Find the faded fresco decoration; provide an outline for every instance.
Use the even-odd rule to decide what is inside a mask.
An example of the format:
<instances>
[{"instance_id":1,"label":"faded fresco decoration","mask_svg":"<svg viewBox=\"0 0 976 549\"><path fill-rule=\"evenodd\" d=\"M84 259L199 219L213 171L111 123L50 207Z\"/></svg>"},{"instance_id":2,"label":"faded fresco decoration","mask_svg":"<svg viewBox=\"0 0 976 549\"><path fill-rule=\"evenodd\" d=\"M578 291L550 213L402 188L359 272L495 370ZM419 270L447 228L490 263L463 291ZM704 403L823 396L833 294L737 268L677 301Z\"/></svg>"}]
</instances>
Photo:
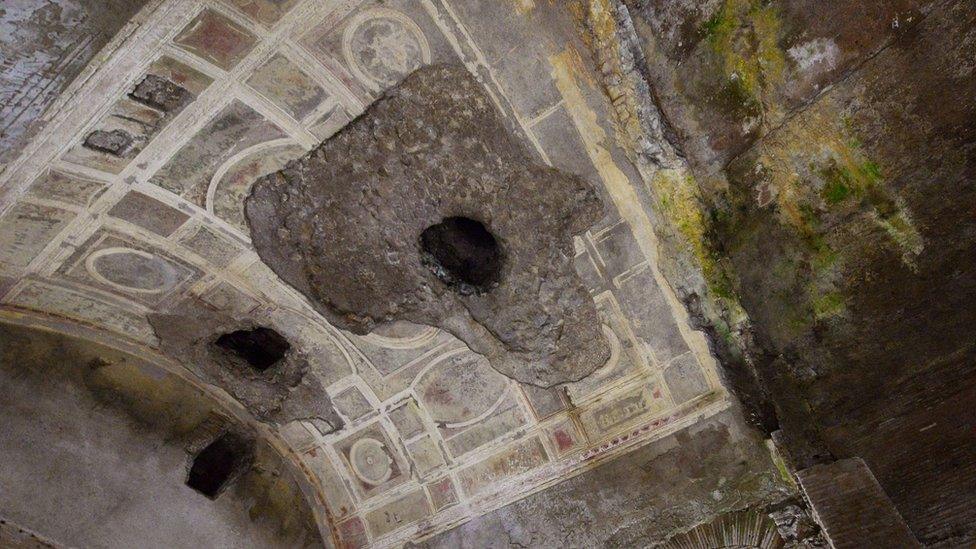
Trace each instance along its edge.
<instances>
[{"instance_id":1,"label":"faded fresco decoration","mask_svg":"<svg viewBox=\"0 0 976 549\"><path fill-rule=\"evenodd\" d=\"M126 77L96 74L75 100L85 121L47 129L69 145L3 173L4 181L24 181L23 192L0 203L0 233L12 236L12 244L0 249L0 302L5 310L30 310L111 333L134 344L156 349L158 342L145 317L151 313L178 314L199 303L239 319L261 318L295 337L346 425L327 433L311 422L293 422L280 431L312 477L324 530L336 532L342 547L391 546L437 533L683 427L729 406L711 361L657 270L645 216L615 209L620 194L640 187L639 178L609 142L613 128L593 127L603 108L599 89L573 67L583 48L569 18L544 22L567 30L565 41L541 40L530 17L516 14L509 2L465 2L458 0L164 0L149 22L172 32L142 35L126 54L143 56ZM334 328L260 262L251 244L241 205L255 179L277 170L338 131L381 94L420 66L443 62L459 63L472 72L531 157L585 178L599 190L610 213L592 229L576 237L574 265L597 306L600 327L612 350L607 364L581 381L548 389L521 384L498 373L481 357L441 330L400 322L361 337Z\"/></svg>"}]
</instances>

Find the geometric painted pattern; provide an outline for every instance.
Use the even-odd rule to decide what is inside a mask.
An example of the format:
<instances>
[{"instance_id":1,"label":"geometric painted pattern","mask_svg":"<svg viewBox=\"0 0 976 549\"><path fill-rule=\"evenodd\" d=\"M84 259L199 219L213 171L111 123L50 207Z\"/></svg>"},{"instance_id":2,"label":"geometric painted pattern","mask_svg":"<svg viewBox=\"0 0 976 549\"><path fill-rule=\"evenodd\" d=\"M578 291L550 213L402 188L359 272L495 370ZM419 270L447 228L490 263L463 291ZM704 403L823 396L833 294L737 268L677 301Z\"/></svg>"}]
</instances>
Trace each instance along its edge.
<instances>
[{"instance_id":1,"label":"geometric painted pattern","mask_svg":"<svg viewBox=\"0 0 976 549\"><path fill-rule=\"evenodd\" d=\"M136 33L118 45L76 92L66 115L44 129L37 142L0 175L0 313L12 315L27 311L93 328L133 345L154 349L158 344L145 315L175 311L194 299L239 318L260 315L297 338L347 426L324 436L313 423L292 422L278 432L319 496L311 499L323 527L343 546L395 546L448 529L725 409L729 405L700 336L685 328L684 313L656 270L649 221L633 208L617 210L621 192L640 194L640 179L611 149L613 129L594 126L591 120L608 120L601 92L580 71L582 45L540 36L538 28L572 28L573 20L533 22L539 11L519 12L532 3L443 0L163 0ZM576 240L575 266L595 301L612 353L607 365L580 382L549 389L525 386L500 375L453 337L429 327L397 323L360 337L332 327L258 260L239 209L252 181L306 152L360 114L377 97L416 67L441 62L461 63L473 72L522 144L538 160L584 176L598 187L608 206L606 218ZM511 70L511 57L518 56L518 71Z\"/></svg>"}]
</instances>

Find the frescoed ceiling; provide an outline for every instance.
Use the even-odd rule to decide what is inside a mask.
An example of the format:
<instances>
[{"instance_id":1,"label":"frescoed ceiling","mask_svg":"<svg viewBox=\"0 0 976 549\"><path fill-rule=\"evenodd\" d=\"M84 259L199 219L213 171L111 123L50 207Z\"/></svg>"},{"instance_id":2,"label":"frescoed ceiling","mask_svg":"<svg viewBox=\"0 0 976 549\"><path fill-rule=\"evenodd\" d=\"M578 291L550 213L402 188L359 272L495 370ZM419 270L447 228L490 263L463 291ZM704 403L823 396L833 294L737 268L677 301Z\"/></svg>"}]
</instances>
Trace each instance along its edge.
<instances>
[{"instance_id":1,"label":"frescoed ceiling","mask_svg":"<svg viewBox=\"0 0 976 549\"><path fill-rule=\"evenodd\" d=\"M280 433L314 486L320 528L344 547L394 546L442 532L724 411L730 404L701 336L688 328L686 314L659 273L643 183L616 145L607 105L570 13L542 0L484 2L460 0L163 0L147 3L141 25L101 53L90 76L74 83L62 108L0 175L0 299L4 321L45 325L65 331L94 329L129 349L160 348L147 314L178 313L202 303L215 311L273 326L303 350L345 424L333 431L308 420L281 425ZM576 268L594 299L613 352L608 364L580 382L544 389L508 380L452 336L433 328L402 323L387 325L364 337L332 328L297 292L280 281L255 253L242 213L243 200L255 178L277 170L338 131L390 87L419 66L446 62L462 64L477 77L511 128L539 161L585 177L600 190L608 213L598 225L576 238Z\"/></svg>"}]
</instances>

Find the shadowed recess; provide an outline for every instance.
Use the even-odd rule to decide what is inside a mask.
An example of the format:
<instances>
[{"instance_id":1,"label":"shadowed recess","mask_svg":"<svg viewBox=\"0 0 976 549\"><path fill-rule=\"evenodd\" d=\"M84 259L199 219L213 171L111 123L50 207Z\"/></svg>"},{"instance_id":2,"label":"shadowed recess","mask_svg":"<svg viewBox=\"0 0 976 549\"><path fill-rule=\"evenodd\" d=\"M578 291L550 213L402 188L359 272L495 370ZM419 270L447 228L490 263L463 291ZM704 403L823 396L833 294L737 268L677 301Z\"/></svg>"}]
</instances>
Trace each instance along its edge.
<instances>
[{"instance_id":1,"label":"shadowed recess","mask_svg":"<svg viewBox=\"0 0 976 549\"><path fill-rule=\"evenodd\" d=\"M425 229L421 235L421 245L423 252L423 261L444 283L456 288L460 293L467 295L471 293L488 291L499 281L503 263L503 256L498 242L488 229L480 222L466 217L447 217L440 223Z\"/></svg>"},{"instance_id":2,"label":"shadowed recess","mask_svg":"<svg viewBox=\"0 0 976 549\"><path fill-rule=\"evenodd\" d=\"M249 330L239 330L221 335L214 343L219 347L235 354L244 360L255 369L263 372L280 361L291 348L289 342L280 334L272 329L264 327L257 327Z\"/></svg>"},{"instance_id":3,"label":"shadowed recess","mask_svg":"<svg viewBox=\"0 0 976 549\"><path fill-rule=\"evenodd\" d=\"M218 496L231 477L243 471L248 462L249 446L248 442L239 436L229 433L225 433L207 446L194 459L186 483L191 488L212 499Z\"/></svg>"}]
</instances>

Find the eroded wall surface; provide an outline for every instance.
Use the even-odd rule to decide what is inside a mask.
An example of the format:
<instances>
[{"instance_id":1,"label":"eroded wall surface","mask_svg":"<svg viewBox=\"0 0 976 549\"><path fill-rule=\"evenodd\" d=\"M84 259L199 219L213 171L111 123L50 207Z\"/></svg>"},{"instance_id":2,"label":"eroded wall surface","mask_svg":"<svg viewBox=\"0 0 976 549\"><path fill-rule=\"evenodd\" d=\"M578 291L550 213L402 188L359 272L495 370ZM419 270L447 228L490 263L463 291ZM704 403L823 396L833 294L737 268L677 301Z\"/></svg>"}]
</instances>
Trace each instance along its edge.
<instances>
[{"instance_id":1,"label":"eroded wall surface","mask_svg":"<svg viewBox=\"0 0 976 549\"><path fill-rule=\"evenodd\" d=\"M99 52L147 2L142 0L11 0L0 7L0 111L0 172L44 126L45 113Z\"/></svg>"},{"instance_id":2,"label":"eroded wall surface","mask_svg":"<svg viewBox=\"0 0 976 549\"><path fill-rule=\"evenodd\" d=\"M863 457L922 543L938 547L971 544L976 457L972 438L974 386L972 326L976 290L973 206L976 78L974 74L974 6L968 1L839 2L774 1L663 2L627 1L622 11L636 30L644 78L669 129L670 145L683 153L687 168L653 180L663 217L702 245L692 251L707 277L698 287L676 274L670 278L691 306L708 299L723 303L711 317L717 340L745 344L758 377L758 393L767 395L766 428L780 428L799 468L836 458Z\"/></svg>"},{"instance_id":3,"label":"eroded wall surface","mask_svg":"<svg viewBox=\"0 0 976 549\"><path fill-rule=\"evenodd\" d=\"M39 533L67 547L322 547L322 542L311 511L282 460L266 447L259 448L254 467L213 501L184 484L194 455L190 450L197 434L223 413L219 406L185 381L125 354L82 341L32 329L4 325L0 327L0 378L3 389L0 401L0 517Z\"/></svg>"}]
</instances>

